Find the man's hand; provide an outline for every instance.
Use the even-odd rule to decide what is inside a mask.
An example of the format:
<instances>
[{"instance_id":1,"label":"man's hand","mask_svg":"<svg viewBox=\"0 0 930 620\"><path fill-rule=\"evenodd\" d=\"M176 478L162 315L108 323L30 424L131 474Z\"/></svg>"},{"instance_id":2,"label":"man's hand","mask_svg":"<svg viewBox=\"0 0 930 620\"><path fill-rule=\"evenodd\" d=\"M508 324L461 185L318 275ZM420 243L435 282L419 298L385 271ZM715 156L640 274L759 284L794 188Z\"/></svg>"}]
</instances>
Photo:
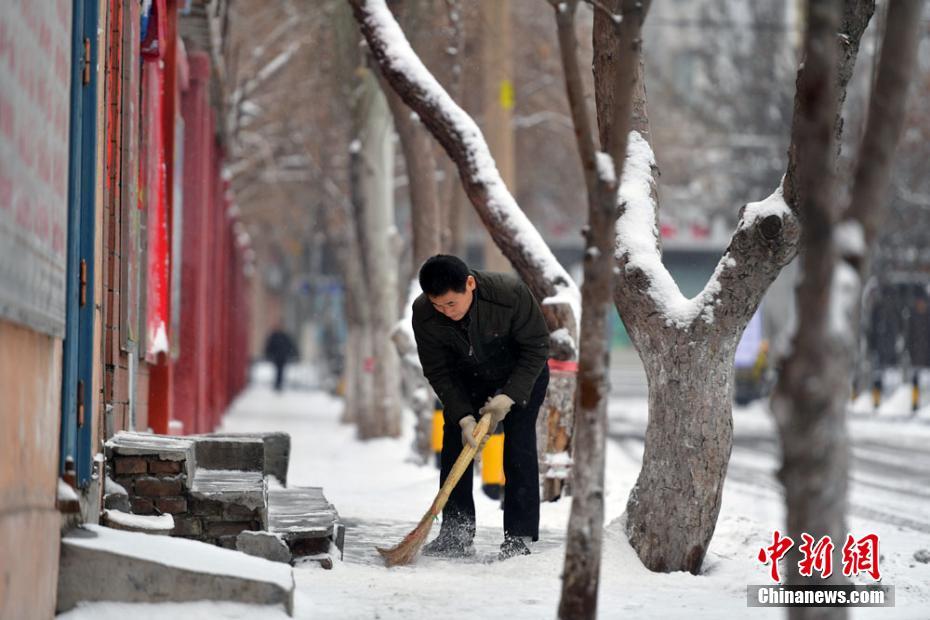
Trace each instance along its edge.
<instances>
[{"instance_id":1,"label":"man's hand","mask_svg":"<svg viewBox=\"0 0 930 620\"><path fill-rule=\"evenodd\" d=\"M471 415L467 415L459 421L459 424L462 429L462 435L463 445L467 444L479 450L483 449L491 434L485 434L480 445L476 442L474 434L477 424L476 419Z\"/></svg>"},{"instance_id":2,"label":"man's hand","mask_svg":"<svg viewBox=\"0 0 930 620\"><path fill-rule=\"evenodd\" d=\"M505 394L498 394L489 399L484 407L480 408L479 415L483 416L483 414L491 413L491 420L490 429L493 430L506 416L514 404L513 400Z\"/></svg>"}]
</instances>

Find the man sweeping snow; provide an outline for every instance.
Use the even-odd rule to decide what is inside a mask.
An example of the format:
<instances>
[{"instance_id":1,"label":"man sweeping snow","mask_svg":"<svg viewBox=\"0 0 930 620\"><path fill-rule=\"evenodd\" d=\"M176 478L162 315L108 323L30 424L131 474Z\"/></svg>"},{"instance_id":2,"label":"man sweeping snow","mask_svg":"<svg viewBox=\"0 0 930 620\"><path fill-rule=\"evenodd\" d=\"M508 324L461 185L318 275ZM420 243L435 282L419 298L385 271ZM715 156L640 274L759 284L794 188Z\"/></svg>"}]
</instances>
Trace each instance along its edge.
<instances>
[{"instance_id":1,"label":"man sweeping snow","mask_svg":"<svg viewBox=\"0 0 930 620\"><path fill-rule=\"evenodd\" d=\"M501 422L504 429L504 470L506 482L504 502L504 541L501 546L500 559L531 553L526 543L538 540L540 508L535 423L550 378L547 366L549 335L540 307L525 284L511 275L470 270L460 258L441 254L428 259L420 269L419 280L423 293L413 303L413 327L423 371L444 406L444 425L440 480L441 486L466 441L474 445L473 433L479 416L492 413L492 429ZM471 465L452 492L444 510L439 536L422 550L425 555L463 557L473 553L472 543L475 533L475 510L472 488Z\"/></svg>"}]
</instances>

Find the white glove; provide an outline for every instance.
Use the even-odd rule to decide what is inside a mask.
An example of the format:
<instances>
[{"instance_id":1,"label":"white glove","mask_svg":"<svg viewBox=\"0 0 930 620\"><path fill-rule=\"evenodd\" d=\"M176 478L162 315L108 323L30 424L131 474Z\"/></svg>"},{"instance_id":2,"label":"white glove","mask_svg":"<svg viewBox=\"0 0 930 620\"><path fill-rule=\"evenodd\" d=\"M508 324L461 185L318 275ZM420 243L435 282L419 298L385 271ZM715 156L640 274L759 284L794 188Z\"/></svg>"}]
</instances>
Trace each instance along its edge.
<instances>
[{"instance_id":1,"label":"white glove","mask_svg":"<svg viewBox=\"0 0 930 620\"><path fill-rule=\"evenodd\" d=\"M505 394L499 394L490 398L487 402L485 406L480 409L479 414L482 416L487 413L491 414L491 420L490 429L494 429L506 416L514 404L513 400Z\"/></svg>"},{"instance_id":2,"label":"white glove","mask_svg":"<svg viewBox=\"0 0 930 620\"><path fill-rule=\"evenodd\" d=\"M471 415L467 415L458 422L462 430L462 437L463 445L467 444L479 450L483 449L489 438L489 434L485 434L480 445L477 442L474 435L477 424L476 419Z\"/></svg>"}]
</instances>

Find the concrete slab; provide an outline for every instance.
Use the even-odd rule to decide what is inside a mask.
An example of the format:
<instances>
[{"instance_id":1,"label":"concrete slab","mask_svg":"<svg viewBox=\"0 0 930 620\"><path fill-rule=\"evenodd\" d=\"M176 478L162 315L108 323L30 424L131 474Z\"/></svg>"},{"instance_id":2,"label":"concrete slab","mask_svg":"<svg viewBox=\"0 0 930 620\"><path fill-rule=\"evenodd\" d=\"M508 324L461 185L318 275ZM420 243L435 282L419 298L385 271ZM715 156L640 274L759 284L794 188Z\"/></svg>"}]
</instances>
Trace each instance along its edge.
<instances>
[{"instance_id":1,"label":"concrete slab","mask_svg":"<svg viewBox=\"0 0 930 620\"><path fill-rule=\"evenodd\" d=\"M293 613L294 580L290 566L195 541L120 531L89 524L62 538L57 611L62 612L73 608L81 601L154 602L181 602L201 600L227 601L263 605L282 605L289 615Z\"/></svg>"},{"instance_id":2,"label":"concrete slab","mask_svg":"<svg viewBox=\"0 0 930 620\"><path fill-rule=\"evenodd\" d=\"M262 438L247 436L234 437L222 436L199 436L194 439L196 457L198 468L205 469L252 471L263 472L265 465L265 444Z\"/></svg>"},{"instance_id":3,"label":"concrete slab","mask_svg":"<svg viewBox=\"0 0 930 620\"><path fill-rule=\"evenodd\" d=\"M291 447L291 439L289 434L285 432L247 433L221 433L206 434L201 437L216 438L254 438L261 439L264 444L264 464L263 473L267 476L272 474L282 485L286 486L290 451Z\"/></svg>"},{"instance_id":4,"label":"concrete slab","mask_svg":"<svg viewBox=\"0 0 930 620\"><path fill-rule=\"evenodd\" d=\"M286 538L306 538L331 536L334 531L334 526L338 519L338 514L335 509L324 497L320 487L292 487L291 488L271 489L268 493L268 528L270 532L280 534Z\"/></svg>"},{"instance_id":5,"label":"concrete slab","mask_svg":"<svg viewBox=\"0 0 930 620\"><path fill-rule=\"evenodd\" d=\"M290 550L285 542L277 535L266 532L243 531L238 536L236 542L236 550L254 556L277 562L290 563L292 558Z\"/></svg>"},{"instance_id":6,"label":"concrete slab","mask_svg":"<svg viewBox=\"0 0 930 620\"><path fill-rule=\"evenodd\" d=\"M266 487L264 477L261 471L246 471L198 469L191 485L190 491L191 497L216 501L226 504L235 504L246 507L252 510L264 508L266 504Z\"/></svg>"}]
</instances>

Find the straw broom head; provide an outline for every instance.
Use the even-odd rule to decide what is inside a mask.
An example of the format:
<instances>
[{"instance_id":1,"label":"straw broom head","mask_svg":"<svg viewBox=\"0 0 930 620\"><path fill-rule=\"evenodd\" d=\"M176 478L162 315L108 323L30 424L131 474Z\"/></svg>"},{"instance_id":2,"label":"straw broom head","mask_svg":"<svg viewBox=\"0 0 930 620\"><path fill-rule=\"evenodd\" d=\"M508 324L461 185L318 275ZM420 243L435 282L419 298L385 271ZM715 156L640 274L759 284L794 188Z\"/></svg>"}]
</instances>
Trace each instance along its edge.
<instances>
[{"instance_id":1,"label":"straw broom head","mask_svg":"<svg viewBox=\"0 0 930 620\"><path fill-rule=\"evenodd\" d=\"M476 448L467 443L453 466L432 505L415 528L396 546L392 548L376 548L384 559L387 567L412 564L414 562L429 533L434 520L444 507L451 493L477 452ZM490 427L490 414L485 414L478 423L473 435L479 447Z\"/></svg>"},{"instance_id":2,"label":"straw broom head","mask_svg":"<svg viewBox=\"0 0 930 620\"><path fill-rule=\"evenodd\" d=\"M410 532L398 545L392 548L376 548L383 558L388 568L400 565L408 565L414 562L427 538L434 520L432 510L425 514L415 529Z\"/></svg>"}]
</instances>

